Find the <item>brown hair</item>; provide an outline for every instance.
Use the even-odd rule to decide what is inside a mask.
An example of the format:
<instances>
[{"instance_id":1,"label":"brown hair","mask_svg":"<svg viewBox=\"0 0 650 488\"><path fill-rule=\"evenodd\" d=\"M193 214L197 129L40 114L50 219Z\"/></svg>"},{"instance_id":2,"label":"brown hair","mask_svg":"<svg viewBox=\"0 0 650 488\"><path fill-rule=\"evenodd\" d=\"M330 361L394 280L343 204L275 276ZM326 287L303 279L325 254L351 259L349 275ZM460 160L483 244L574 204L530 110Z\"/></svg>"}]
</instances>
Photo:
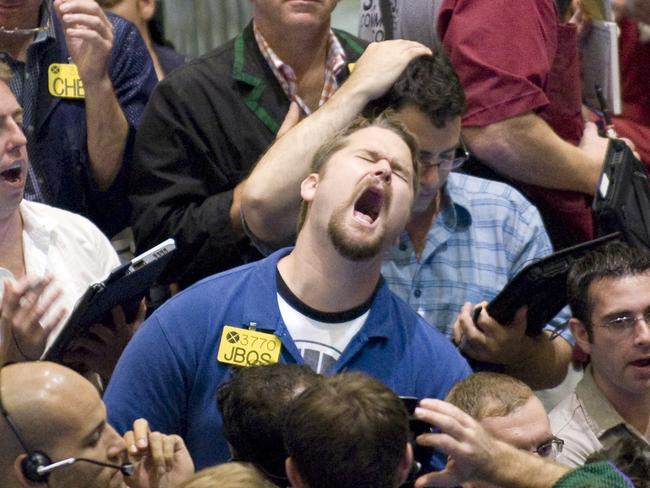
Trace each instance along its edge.
<instances>
[{"instance_id":1,"label":"brown hair","mask_svg":"<svg viewBox=\"0 0 650 488\"><path fill-rule=\"evenodd\" d=\"M448 394L445 400L461 409L475 419L479 421L487 417L496 417L505 416L526 403L535 393L523 382L507 375L495 373L478 372L455 384Z\"/></svg>"},{"instance_id":2,"label":"brown hair","mask_svg":"<svg viewBox=\"0 0 650 488\"><path fill-rule=\"evenodd\" d=\"M289 403L305 389L320 382L322 378L306 365L288 364L275 364L246 368L234 369L232 378L220 386L217 391L218 407L222 417L224 435L231 447L235 460L252 463L277 485L284 487L289 485L285 472L285 461L288 456L283 444L283 432Z\"/></svg>"},{"instance_id":3,"label":"brown hair","mask_svg":"<svg viewBox=\"0 0 650 488\"><path fill-rule=\"evenodd\" d=\"M289 408L285 433L285 444L299 474L309 488L392 488L399 482L399 468L405 457L409 433L408 417L400 399L388 388L376 380L360 373L345 373L326 379L320 384L309 388L293 401Z\"/></svg>"},{"instance_id":4,"label":"brown hair","mask_svg":"<svg viewBox=\"0 0 650 488\"><path fill-rule=\"evenodd\" d=\"M432 54L420 56L412 60L389 91L383 96L371 102L364 110L364 114L378 113L389 108L398 111L407 106L415 107L419 111L427 115L434 126L441 129L454 119L463 115L466 109L466 101L464 91L459 79L451 63L442 48L432 49Z\"/></svg>"},{"instance_id":5,"label":"brown hair","mask_svg":"<svg viewBox=\"0 0 650 488\"><path fill-rule=\"evenodd\" d=\"M590 341L592 340L593 328L591 322L591 316L594 306L590 297L589 290L590 286L594 281L606 278L619 278L650 273L650 253L638 249L623 242L613 241L589 253L574 264L569 273L567 280L567 291L569 303L573 317L581 321L584 325Z\"/></svg>"},{"instance_id":6,"label":"brown hair","mask_svg":"<svg viewBox=\"0 0 650 488\"><path fill-rule=\"evenodd\" d=\"M354 133L365 128L376 127L386 129L391 131L398 135L408 146L411 154L413 167L413 174L412 185L415 192L419 176L418 144L416 139L400 121L396 117L392 110L387 110L376 117L370 118L359 116L349 125L337 133L320 147L315 154L311 166L310 173L324 174L326 164L332 157L336 153L347 146L349 137ZM307 203L303 201L300 210L297 229L299 233L306 219L309 207Z\"/></svg>"},{"instance_id":7,"label":"brown hair","mask_svg":"<svg viewBox=\"0 0 650 488\"><path fill-rule=\"evenodd\" d=\"M180 488L275 488L275 486L265 479L252 465L246 463L232 462L231 462L205 469L197 473L189 480L180 486Z\"/></svg>"}]
</instances>

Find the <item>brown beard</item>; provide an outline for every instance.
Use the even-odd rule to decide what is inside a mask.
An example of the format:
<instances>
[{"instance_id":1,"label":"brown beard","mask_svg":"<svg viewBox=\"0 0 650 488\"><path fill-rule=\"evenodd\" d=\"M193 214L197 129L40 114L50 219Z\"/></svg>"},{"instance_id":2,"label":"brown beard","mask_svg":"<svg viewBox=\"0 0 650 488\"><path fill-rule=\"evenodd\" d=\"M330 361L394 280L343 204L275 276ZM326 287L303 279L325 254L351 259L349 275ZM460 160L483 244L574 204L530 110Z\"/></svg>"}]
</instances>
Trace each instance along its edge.
<instances>
[{"instance_id":1,"label":"brown beard","mask_svg":"<svg viewBox=\"0 0 650 488\"><path fill-rule=\"evenodd\" d=\"M329 221L327 231L328 236L334 247L342 256L353 261L365 261L376 257L383 248L385 236L385 229L383 226L371 241L356 242L350 239L346 233L344 228L345 210L348 206L343 204L340 208L335 209Z\"/></svg>"}]
</instances>

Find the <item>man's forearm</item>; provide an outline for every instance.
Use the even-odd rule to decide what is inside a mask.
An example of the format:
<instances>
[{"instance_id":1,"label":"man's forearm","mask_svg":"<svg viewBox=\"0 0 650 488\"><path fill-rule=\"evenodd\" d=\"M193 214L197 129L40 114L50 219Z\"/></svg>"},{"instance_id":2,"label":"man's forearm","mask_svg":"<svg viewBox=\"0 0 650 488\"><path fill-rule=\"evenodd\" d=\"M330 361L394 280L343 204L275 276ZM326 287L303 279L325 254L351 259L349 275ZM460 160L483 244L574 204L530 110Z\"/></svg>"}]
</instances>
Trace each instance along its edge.
<instances>
[{"instance_id":1,"label":"man's forearm","mask_svg":"<svg viewBox=\"0 0 650 488\"><path fill-rule=\"evenodd\" d=\"M506 373L526 383L533 389L545 389L555 387L563 381L566 375L571 358L571 346L563 337L558 337L553 340L549 340L550 332L544 331L541 336L533 338L525 337L529 347L526 348L525 359L515 364L505 366Z\"/></svg>"},{"instance_id":2,"label":"man's forearm","mask_svg":"<svg viewBox=\"0 0 650 488\"><path fill-rule=\"evenodd\" d=\"M329 101L313 114L278 139L258 163L253 172L246 181L242 193L241 209L250 231L261 241L271 244L285 242L293 237L300 204L300 183L309 174L312 158L320 145L346 126L362 111L366 104L387 92L412 59L418 56L431 53L430 49L418 43L405 40L393 40L370 44L355 66L355 70Z\"/></svg>"},{"instance_id":3,"label":"man's forearm","mask_svg":"<svg viewBox=\"0 0 650 488\"><path fill-rule=\"evenodd\" d=\"M128 131L128 123L113 90L112 83L108 77L99 82L84 87L86 96L87 142L88 153L91 171L95 182L99 189L103 191L107 190L114 181L122 166Z\"/></svg>"},{"instance_id":4,"label":"man's forearm","mask_svg":"<svg viewBox=\"0 0 650 488\"><path fill-rule=\"evenodd\" d=\"M484 127L467 127L462 130L470 149L482 162L500 174L517 181L560 190L570 190L593 194L597 184L604 158L599 157L565 141L558 136L545 121L535 114L529 113L500 121Z\"/></svg>"},{"instance_id":5,"label":"man's forearm","mask_svg":"<svg viewBox=\"0 0 650 488\"><path fill-rule=\"evenodd\" d=\"M349 87L344 84L327 103L314 113L303 120L275 142L259 161L245 183L242 194L241 206L247 225L253 234L262 241L273 243L281 243L290 239L294 233L301 200L299 190L301 182L309 173L313 156L324 140L331 138L334 134L348 125L362 110L366 104L366 99L355 86Z\"/></svg>"}]
</instances>

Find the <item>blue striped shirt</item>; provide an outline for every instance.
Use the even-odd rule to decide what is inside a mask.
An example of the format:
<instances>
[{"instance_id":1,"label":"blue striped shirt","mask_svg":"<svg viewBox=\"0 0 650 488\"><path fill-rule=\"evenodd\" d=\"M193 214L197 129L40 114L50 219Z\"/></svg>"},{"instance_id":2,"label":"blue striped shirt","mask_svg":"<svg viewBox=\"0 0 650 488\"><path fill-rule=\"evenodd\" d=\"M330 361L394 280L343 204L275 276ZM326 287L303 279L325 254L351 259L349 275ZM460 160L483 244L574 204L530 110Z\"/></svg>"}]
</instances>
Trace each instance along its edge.
<instances>
[{"instance_id":1,"label":"blue striped shirt","mask_svg":"<svg viewBox=\"0 0 650 488\"><path fill-rule=\"evenodd\" d=\"M409 304L420 315L446 335L451 338L454 323L464 302L476 303L494 298L517 272L532 261L552 253L552 247L538 210L513 188L505 184L461 174L451 173L442 192L442 209L428 233L422 254L419 260L406 231L401 234L399 243L386 253L382 267L382 273L390 289ZM567 307L547 327L553 329L570 318ZM561 334L570 342L574 343L568 329Z\"/></svg>"}]
</instances>

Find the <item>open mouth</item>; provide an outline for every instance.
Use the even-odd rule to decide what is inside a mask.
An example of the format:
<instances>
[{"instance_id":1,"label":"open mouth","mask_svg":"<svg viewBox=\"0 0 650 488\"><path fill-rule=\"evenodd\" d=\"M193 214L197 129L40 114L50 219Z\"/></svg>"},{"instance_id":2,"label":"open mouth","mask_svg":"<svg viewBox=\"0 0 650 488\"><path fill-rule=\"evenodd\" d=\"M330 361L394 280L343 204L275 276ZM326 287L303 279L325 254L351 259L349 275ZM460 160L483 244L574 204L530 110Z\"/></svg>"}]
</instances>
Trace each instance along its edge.
<instances>
[{"instance_id":1,"label":"open mouth","mask_svg":"<svg viewBox=\"0 0 650 488\"><path fill-rule=\"evenodd\" d=\"M23 165L20 163L16 163L0 173L0 177L1 179L10 183L16 183L20 181L22 176L23 170Z\"/></svg>"},{"instance_id":2,"label":"open mouth","mask_svg":"<svg viewBox=\"0 0 650 488\"><path fill-rule=\"evenodd\" d=\"M383 191L375 187L373 187L364 191L357 200L354 206L354 216L367 223L371 224L375 222L379 215L384 201L384 195Z\"/></svg>"},{"instance_id":3,"label":"open mouth","mask_svg":"<svg viewBox=\"0 0 650 488\"><path fill-rule=\"evenodd\" d=\"M641 359L634 361L633 360L630 364L633 366L638 367L646 367L650 366L650 356L649 358Z\"/></svg>"}]
</instances>

